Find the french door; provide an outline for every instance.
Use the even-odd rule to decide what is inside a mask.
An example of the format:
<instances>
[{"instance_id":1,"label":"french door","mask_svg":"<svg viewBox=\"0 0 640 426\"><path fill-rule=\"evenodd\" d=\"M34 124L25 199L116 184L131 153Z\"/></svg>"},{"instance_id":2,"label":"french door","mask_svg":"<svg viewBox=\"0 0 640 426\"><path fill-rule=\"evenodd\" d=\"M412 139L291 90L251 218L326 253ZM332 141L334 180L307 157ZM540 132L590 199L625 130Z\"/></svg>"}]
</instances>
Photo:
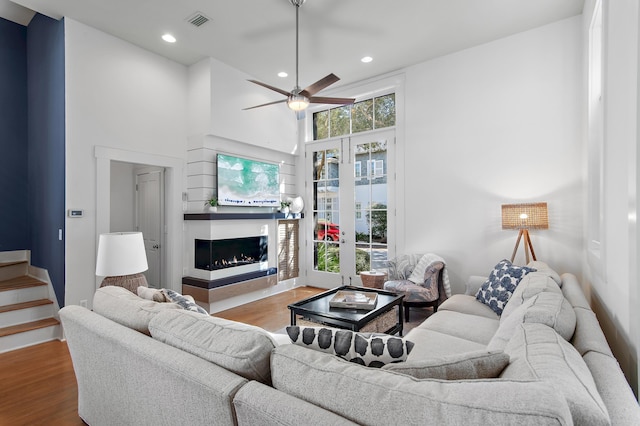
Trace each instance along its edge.
<instances>
[{"instance_id":1,"label":"french door","mask_svg":"<svg viewBox=\"0 0 640 426\"><path fill-rule=\"evenodd\" d=\"M307 245L308 285L330 288L341 285L361 285L360 272L385 268L393 245L395 208L393 195L394 173L393 167L395 163L394 152L395 130L390 129L306 144L306 168L307 172L306 199L312 202L312 226L307 227Z\"/></svg>"}]
</instances>

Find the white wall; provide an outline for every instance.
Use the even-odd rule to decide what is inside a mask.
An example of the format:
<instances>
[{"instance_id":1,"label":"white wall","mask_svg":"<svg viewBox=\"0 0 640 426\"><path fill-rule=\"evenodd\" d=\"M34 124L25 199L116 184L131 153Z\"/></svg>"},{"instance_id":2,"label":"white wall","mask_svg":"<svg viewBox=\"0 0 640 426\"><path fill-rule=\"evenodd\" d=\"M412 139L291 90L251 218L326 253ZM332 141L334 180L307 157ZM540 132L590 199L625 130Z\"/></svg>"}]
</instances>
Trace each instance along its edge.
<instances>
[{"instance_id":1,"label":"white wall","mask_svg":"<svg viewBox=\"0 0 640 426\"><path fill-rule=\"evenodd\" d=\"M189 137L197 142L199 136L209 135L293 154L297 152L297 122L295 114L283 104L275 105L244 111L245 108L283 98L283 96L247 81L251 76L243 73L213 58L208 58L189 67Z\"/></svg>"},{"instance_id":2,"label":"white wall","mask_svg":"<svg viewBox=\"0 0 640 426\"><path fill-rule=\"evenodd\" d=\"M602 161L602 207L601 254L600 265L594 265L594 259L586 256L585 272L586 285L592 296L592 304L614 353L636 393L638 389L638 353L640 346L640 306L637 257L638 235L636 226L638 186L638 153L639 73L639 32L640 12L637 0L603 1L604 65L604 139ZM585 3L583 31L586 42L595 0L590 0ZM590 192L587 197L597 197L598 194Z\"/></svg>"},{"instance_id":3,"label":"white wall","mask_svg":"<svg viewBox=\"0 0 640 426\"><path fill-rule=\"evenodd\" d=\"M559 272L581 274L583 197L583 145L581 137L581 47L581 17L575 17L410 67L406 71L405 85L406 137L398 143L404 143L405 160L399 167L405 174L405 205L400 207L399 220L405 220L405 231L399 253L432 251L444 257L448 264L454 292L462 292L468 275L486 275L498 260L510 257L518 233L501 229L501 203L548 201L550 229L530 232L538 260L546 261ZM522 246L515 263L525 263Z\"/></svg>"},{"instance_id":4,"label":"white wall","mask_svg":"<svg viewBox=\"0 0 640 426\"><path fill-rule=\"evenodd\" d=\"M66 117L66 205L84 209L86 215L81 219L67 220L65 249L66 263L66 304L78 304L81 299L91 302L95 288L95 266L98 194L104 194L97 187L97 147L107 148L107 152L153 153L153 155L184 162L186 158L187 69L183 66L68 18L65 18ZM181 205L179 192L184 186L181 179L177 200L167 200ZM181 253L182 238L178 238L178 257Z\"/></svg>"},{"instance_id":5,"label":"white wall","mask_svg":"<svg viewBox=\"0 0 640 426\"><path fill-rule=\"evenodd\" d=\"M130 232L135 231L135 182L134 169L135 165L130 163L124 163L113 161L111 164L110 188L111 186L110 229L111 232Z\"/></svg>"}]
</instances>

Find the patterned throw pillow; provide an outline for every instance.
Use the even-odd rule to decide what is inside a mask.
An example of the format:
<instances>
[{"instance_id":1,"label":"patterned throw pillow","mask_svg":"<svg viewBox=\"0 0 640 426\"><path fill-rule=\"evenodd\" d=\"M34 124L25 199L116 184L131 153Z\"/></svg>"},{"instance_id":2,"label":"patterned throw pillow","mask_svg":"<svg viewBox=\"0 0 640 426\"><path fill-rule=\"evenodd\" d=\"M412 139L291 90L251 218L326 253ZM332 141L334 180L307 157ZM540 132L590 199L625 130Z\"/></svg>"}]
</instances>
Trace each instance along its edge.
<instances>
[{"instance_id":1,"label":"patterned throw pillow","mask_svg":"<svg viewBox=\"0 0 640 426\"><path fill-rule=\"evenodd\" d=\"M414 343L398 337L382 334L359 333L347 330L319 327L308 327L290 326L285 329L292 342L297 345L338 356L349 361L366 366L379 368L388 363L405 361L407 356L412 350Z\"/></svg>"},{"instance_id":2,"label":"patterned throw pillow","mask_svg":"<svg viewBox=\"0 0 640 426\"><path fill-rule=\"evenodd\" d=\"M527 273L536 271L535 269L527 267L522 267L514 265L509 261L504 259L495 266L489 277L477 292L476 299L490 307L497 315L501 315L504 308L520 281Z\"/></svg>"},{"instance_id":3,"label":"patterned throw pillow","mask_svg":"<svg viewBox=\"0 0 640 426\"><path fill-rule=\"evenodd\" d=\"M164 289L162 290L166 297L167 300L178 305L184 309L187 310L204 314L209 316L208 312L191 300L184 296L172 290L168 289Z\"/></svg>"}]
</instances>

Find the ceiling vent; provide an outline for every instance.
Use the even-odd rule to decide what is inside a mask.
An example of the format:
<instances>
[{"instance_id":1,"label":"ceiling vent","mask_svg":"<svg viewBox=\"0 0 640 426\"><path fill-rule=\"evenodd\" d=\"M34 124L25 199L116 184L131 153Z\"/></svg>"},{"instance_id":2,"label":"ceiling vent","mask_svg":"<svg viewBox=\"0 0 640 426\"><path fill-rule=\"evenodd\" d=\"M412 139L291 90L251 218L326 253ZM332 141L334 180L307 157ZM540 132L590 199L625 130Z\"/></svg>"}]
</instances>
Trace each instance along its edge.
<instances>
[{"instance_id":1,"label":"ceiling vent","mask_svg":"<svg viewBox=\"0 0 640 426\"><path fill-rule=\"evenodd\" d=\"M193 25L197 27L199 27L206 23L210 21L210 18L209 18L200 12L197 12L187 18L187 21Z\"/></svg>"}]
</instances>

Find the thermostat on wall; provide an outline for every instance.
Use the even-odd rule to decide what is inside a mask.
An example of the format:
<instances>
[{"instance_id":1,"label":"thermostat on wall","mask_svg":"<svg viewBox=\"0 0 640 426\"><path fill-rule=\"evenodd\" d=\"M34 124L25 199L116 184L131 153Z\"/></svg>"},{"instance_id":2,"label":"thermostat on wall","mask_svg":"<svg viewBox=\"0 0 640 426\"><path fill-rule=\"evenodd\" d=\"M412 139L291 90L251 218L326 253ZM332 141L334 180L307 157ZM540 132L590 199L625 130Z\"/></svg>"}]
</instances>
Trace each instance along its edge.
<instances>
[{"instance_id":1,"label":"thermostat on wall","mask_svg":"<svg viewBox=\"0 0 640 426\"><path fill-rule=\"evenodd\" d=\"M79 217L83 217L84 211L80 209L69 209L68 212L68 216L71 217L75 218Z\"/></svg>"}]
</instances>

